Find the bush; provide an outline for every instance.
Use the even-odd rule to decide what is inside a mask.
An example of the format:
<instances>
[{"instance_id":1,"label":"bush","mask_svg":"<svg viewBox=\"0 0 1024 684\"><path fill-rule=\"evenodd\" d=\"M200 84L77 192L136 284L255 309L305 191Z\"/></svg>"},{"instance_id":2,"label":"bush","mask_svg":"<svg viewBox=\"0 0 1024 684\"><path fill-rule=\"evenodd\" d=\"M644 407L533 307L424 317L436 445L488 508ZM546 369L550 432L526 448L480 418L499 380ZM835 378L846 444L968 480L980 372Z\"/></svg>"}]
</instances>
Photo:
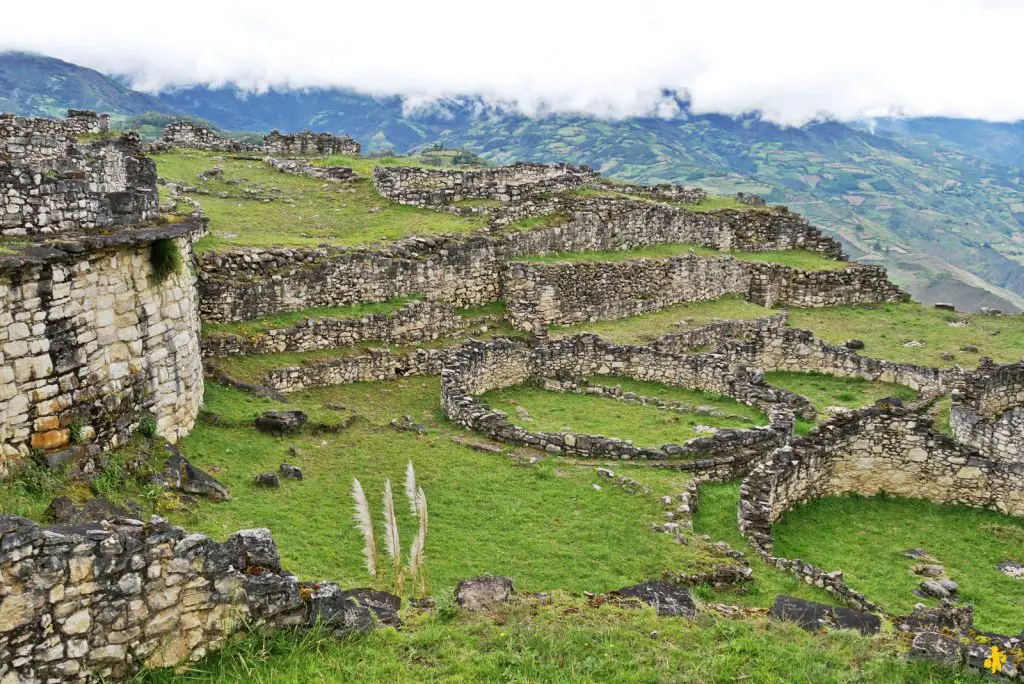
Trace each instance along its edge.
<instances>
[{"instance_id":1,"label":"bush","mask_svg":"<svg viewBox=\"0 0 1024 684\"><path fill-rule=\"evenodd\" d=\"M151 438L157 434L157 424L156 417L151 413L144 413L139 420L138 432L144 437Z\"/></svg>"},{"instance_id":2,"label":"bush","mask_svg":"<svg viewBox=\"0 0 1024 684\"><path fill-rule=\"evenodd\" d=\"M177 243L170 239L155 240L151 245L150 254L150 260L153 270L152 278L157 284L165 281L170 275L181 272L182 264L182 256Z\"/></svg>"}]
</instances>

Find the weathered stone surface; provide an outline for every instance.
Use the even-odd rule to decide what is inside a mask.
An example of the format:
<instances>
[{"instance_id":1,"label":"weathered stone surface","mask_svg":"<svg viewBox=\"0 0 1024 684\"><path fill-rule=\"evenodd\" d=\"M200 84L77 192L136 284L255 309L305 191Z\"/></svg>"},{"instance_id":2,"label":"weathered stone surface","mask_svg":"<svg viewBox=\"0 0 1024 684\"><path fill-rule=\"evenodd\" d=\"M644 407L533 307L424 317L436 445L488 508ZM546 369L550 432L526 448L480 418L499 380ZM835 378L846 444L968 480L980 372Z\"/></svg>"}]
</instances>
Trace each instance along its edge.
<instances>
[{"instance_id":1,"label":"weathered stone surface","mask_svg":"<svg viewBox=\"0 0 1024 684\"><path fill-rule=\"evenodd\" d=\"M59 496L52 500L47 510L47 517L56 523L60 524L79 523L98 520L112 520L120 518L138 518L140 514L140 507L134 502L129 501L124 509L103 498L91 498L79 505L67 496Z\"/></svg>"},{"instance_id":2,"label":"weathered stone surface","mask_svg":"<svg viewBox=\"0 0 1024 684\"><path fill-rule=\"evenodd\" d=\"M912 657L925 658L950 667L957 667L963 659L963 645L955 638L934 632L921 632L915 636L911 645L910 653Z\"/></svg>"},{"instance_id":3,"label":"weathered stone surface","mask_svg":"<svg viewBox=\"0 0 1024 684\"><path fill-rule=\"evenodd\" d=\"M936 598L947 598L950 596L950 592L939 582L930 580L920 583L919 588L920 591L923 595Z\"/></svg>"},{"instance_id":4,"label":"weathered stone surface","mask_svg":"<svg viewBox=\"0 0 1024 684\"><path fill-rule=\"evenodd\" d=\"M280 466L281 477L288 479L303 480L303 472L300 467L292 464L282 463Z\"/></svg>"},{"instance_id":5,"label":"weathered stone surface","mask_svg":"<svg viewBox=\"0 0 1024 684\"><path fill-rule=\"evenodd\" d=\"M665 616L695 617L698 609L689 588L683 587L671 582L661 580L657 580L619 589L613 595L625 599L635 599L653 606L659 615Z\"/></svg>"},{"instance_id":6,"label":"weathered stone surface","mask_svg":"<svg viewBox=\"0 0 1024 684\"><path fill-rule=\"evenodd\" d=\"M269 155L292 156L328 156L332 155L351 156L360 156L360 145L350 137L345 135L338 137L326 132L312 132L307 128L305 131L292 135L283 135L276 129L264 137L264 149Z\"/></svg>"},{"instance_id":7,"label":"weathered stone surface","mask_svg":"<svg viewBox=\"0 0 1024 684\"><path fill-rule=\"evenodd\" d=\"M272 472L263 472L255 476L255 483L257 487L272 488L278 488L280 485L278 475Z\"/></svg>"},{"instance_id":8,"label":"weathered stone surface","mask_svg":"<svg viewBox=\"0 0 1024 684\"><path fill-rule=\"evenodd\" d=\"M881 622L879 617L871 613L809 601L788 596L780 595L776 599L769 613L771 617L781 620L793 622L810 631L825 629L855 629L864 634L874 634L880 632Z\"/></svg>"},{"instance_id":9,"label":"weathered stone surface","mask_svg":"<svg viewBox=\"0 0 1024 684\"><path fill-rule=\"evenodd\" d=\"M265 412L254 420L257 429L270 434L281 435L298 431L308 420L308 415L298 410L291 411L271 411Z\"/></svg>"},{"instance_id":10,"label":"weathered stone surface","mask_svg":"<svg viewBox=\"0 0 1024 684\"><path fill-rule=\"evenodd\" d=\"M226 487L215 478L204 471L192 465L176 447L168 444L167 449L169 453L164 472L158 474L157 482L162 483L176 491L205 496L215 501L226 501L231 499L230 494Z\"/></svg>"},{"instance_id":11,"label":"weathered stone surface","mask_svg":"<svg viewBox=\"0 0 1024 684\"><path fill-rule=\"evenodd\" d=\"M483 576L461 581L455 590L455 597L459 606L467 610L481 610L495 604L502 603L510 599L514 593L513 582L509 577Z\"/></svg>"}]
</instances>

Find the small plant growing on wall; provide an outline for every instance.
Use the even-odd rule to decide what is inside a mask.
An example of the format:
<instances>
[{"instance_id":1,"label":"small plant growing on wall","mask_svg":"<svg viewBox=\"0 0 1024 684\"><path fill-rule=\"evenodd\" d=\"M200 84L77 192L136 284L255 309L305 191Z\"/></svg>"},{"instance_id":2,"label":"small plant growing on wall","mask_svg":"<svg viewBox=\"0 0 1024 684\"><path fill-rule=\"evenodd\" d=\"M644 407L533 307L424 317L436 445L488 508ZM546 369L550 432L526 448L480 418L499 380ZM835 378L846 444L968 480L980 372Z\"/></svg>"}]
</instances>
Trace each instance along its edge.
<instances>
[{"instance_id":1,"label":"small plant growing on wall","mask_svg":"<svg viewBox=\"0 0 1024 684\"><path fill-rule=\"evenodd\" d=\"M386 554L391 563L391 583L387 587L400 594L407 585L410 592L424 597L427 593L427 581L425 569L425 542L428 524L427 503L423 489L417 486L413 464L410 460L407 466L405 492L412 514L416 522L417 532L410 546L406 566L402 566L399 532L395 511L392 486L389 479L385 480L383 503L385 546ZM377 586L382 582L376 538L370 506L361 483L353 478L352 492L355 511L354 518L364 540L364 554L368 574Z\"/></svg>"},{"instance_id":2,"label":"small plant growing on wall","mask_svg":"<svg viewBox=\"0 0 1024 684\"><path fill-rule=\"evenodd\" d=\"M151 438L155 436L157 432L157 422L156 418L152 413L144 412L140 417L139 422L138 431L143 437Z\"/></svg>"},{"instance_id":3,"label":"small plant growing on wall","mask_svg":"<svg viewBox=\"0 0 1024 684\"><path fill-rule=\"evenodd\" d=\"M152 278L155 283L162 283L172 274L180 273L183 261L180 249L175 241L170 239L155 240L150 246L150 262L153 270Z\"/></svg>"}]
</instances>

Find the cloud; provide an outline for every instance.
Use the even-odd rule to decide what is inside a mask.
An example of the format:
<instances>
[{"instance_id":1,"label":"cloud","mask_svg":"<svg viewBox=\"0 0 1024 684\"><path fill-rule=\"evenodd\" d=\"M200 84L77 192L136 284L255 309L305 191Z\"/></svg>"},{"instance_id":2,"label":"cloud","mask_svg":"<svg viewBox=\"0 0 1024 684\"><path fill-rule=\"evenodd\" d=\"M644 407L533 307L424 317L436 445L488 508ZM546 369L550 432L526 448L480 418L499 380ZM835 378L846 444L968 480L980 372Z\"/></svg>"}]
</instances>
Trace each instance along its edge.
<instances>
[{"instance_id":1,"label":"cloud","mask_svg":"<svg viewBox=\"0 0 1024 684\"><path fill-rule=\"evenodd\" d=\"M0 49L33 50L104 71L129 75L136 87L151 91L188 84L234 84L257 91L272 87L349 87L372 94L400 94L413 110L433 106L447 98L478 94L487 104L513 108L530 115L551 111L584 112L604 117L677 114L664 91L689 92L694 112L739 113L756 109L780 123L798 124L824 115L846 120L882 115L939 115L1004 120L1024 119L1024 89L1016 87L1024 53L1018 30L1024 25L1024 0L723 0L705 1L665 0L632 2L525 0L509 3L451 0L393 0L387 3L328 3L300 0L285 3L256 0L241 3L177 0L171 3L105 2L102 11L84 13L80 2L50 0L44 13L33 3L6 2L0 24Z\"/></svg>"}]
</instances>

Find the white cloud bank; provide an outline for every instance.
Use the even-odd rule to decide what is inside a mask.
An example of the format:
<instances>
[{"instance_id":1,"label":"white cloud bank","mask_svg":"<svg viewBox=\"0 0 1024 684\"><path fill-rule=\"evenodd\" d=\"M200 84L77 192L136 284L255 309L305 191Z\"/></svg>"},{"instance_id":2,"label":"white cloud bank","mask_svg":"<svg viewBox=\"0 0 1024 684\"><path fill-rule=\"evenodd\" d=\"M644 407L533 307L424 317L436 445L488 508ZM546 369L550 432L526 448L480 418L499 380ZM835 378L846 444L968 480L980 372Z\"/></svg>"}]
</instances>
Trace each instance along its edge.
<instances>
[{"instance_id":1,"label":"white cloud bank","mask_svg":"<svg viewBox=\"0 0 1024 684\"><path fill-rule=\"evenodd\" d=\"M374 94L400 94L417 103L463 94L479 94L492 101L510 102L523 111L580 111L607 117L674 113L662 95L664 88L690 94L694 111L736 113L757 109L780 123L800 123L824 115L847 119L884 115L944 115L1006 121L1024 119L1024 88L1019 87L1024 61L1024 0L744 0L590 1L398 0L363 2L170 0L151 2L108 0L86 14L80 0L31 3L0 0L0 48L36 51L104 71L129 74L138 88L154 90L177 85L234 83L244 88L343 86Z\"/></svg>"}]
</instances>

